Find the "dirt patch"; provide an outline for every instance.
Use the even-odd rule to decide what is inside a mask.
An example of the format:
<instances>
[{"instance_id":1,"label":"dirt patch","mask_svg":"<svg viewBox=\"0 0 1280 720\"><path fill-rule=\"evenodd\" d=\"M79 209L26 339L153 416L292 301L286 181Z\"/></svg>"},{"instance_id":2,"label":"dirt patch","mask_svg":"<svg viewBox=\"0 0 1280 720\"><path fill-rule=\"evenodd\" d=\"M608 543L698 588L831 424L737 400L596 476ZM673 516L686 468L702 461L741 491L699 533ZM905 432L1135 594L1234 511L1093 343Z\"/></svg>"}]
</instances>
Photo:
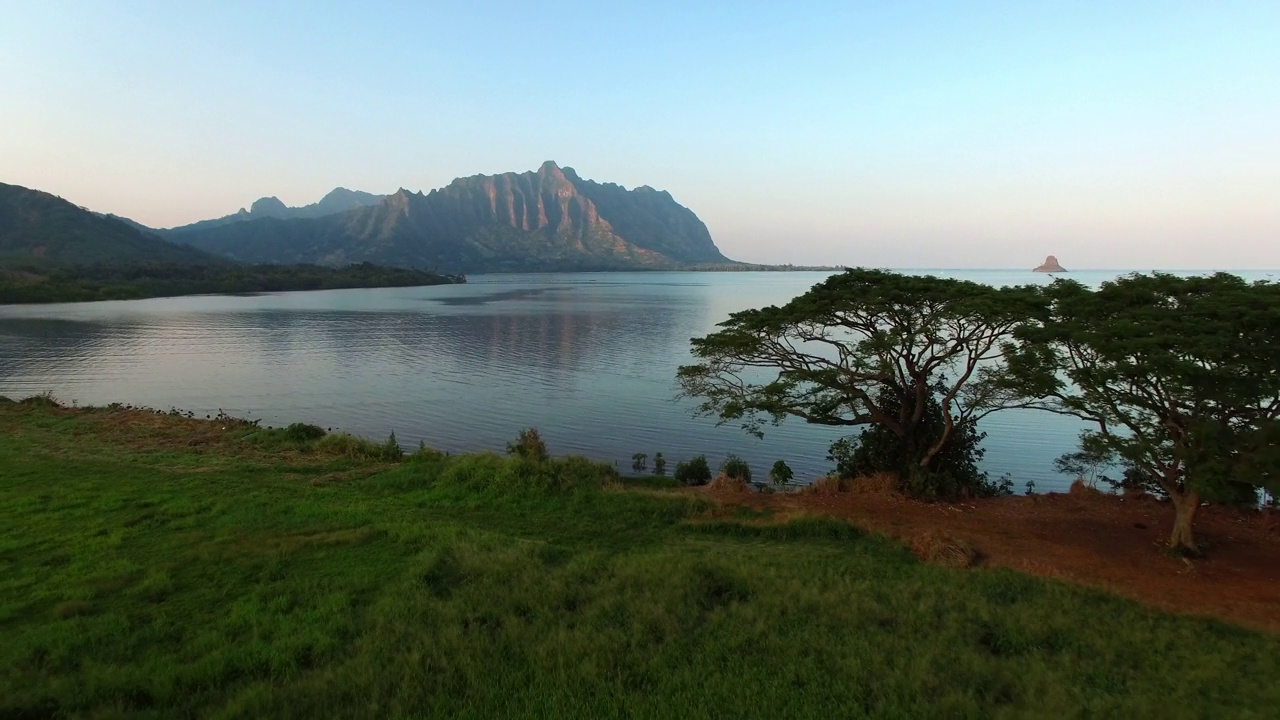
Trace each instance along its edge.
<instances>
[{"instance_id":1,"label":"dirt patch","mask_svg":"<svg viewBox=\"0 0 1280 720\"><path fill-rule=\"evenodd\" d=\"M843 518L868 531L882 533L910 545L929 532L964 541L981 556L983 565L999 566L1110 591L1167 611L1218 617L1250 627L1280 632L1280 532L1274 530L1280 519L1261 512L1207 506L1197 515L1196 532L1206 559L1186 562L1165 552L1174 514L1169 504L1150 497L1122 497L1099 492L1003 497L948 504L923 503L894 495L850 492L850 485L828 480L821 488L805 492L775 494L715 492L709 489L686 490L707 497L728 510L743 506L778 517L813 514Z\"/></svg>"}]
</instances>

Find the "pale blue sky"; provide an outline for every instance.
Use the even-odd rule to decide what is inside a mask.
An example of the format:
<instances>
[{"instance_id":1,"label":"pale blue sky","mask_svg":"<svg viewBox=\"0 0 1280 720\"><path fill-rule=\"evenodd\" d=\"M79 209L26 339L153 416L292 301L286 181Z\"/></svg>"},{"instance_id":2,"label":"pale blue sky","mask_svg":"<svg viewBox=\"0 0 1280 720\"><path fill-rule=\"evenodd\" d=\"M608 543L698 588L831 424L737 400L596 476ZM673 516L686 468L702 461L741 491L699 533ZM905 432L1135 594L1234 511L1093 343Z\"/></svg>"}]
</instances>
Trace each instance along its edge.
<instances>
[{"instance_id":1,"label":"pale blue sky","mask_svg":"<svg viewBox=\"0 0 1280 720\"><path fill-rule=\"evenodd\" d=\"M1030 267L1054 252L1068 268L1280 268L1280 2L720 3L559 3L79 2L0 0L0 180L53 192L82 205L163 227L225 214L268 194L295 205L312 202L336 185L377 192L438 188L458 175L530 170L550 158L592 179L665 189L700 215L725 253L740 260L910 267Z\"/></svg>"}]
</instances>

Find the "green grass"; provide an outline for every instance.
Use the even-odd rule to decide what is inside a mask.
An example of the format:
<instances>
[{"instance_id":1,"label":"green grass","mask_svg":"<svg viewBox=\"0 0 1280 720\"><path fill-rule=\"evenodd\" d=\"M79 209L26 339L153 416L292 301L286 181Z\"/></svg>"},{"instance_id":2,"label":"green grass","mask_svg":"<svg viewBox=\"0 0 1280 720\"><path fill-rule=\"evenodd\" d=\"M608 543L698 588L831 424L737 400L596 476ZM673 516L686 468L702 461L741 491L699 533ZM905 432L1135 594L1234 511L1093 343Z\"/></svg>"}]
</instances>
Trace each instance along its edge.
<instances>
[{"instance_id":1,"label":"green grass","mask_svg":"<svg viewBox=\"0 0 1280 720\"><path fill-rule=\"evenodd\" d=\"M949 570L918 563L902 547L831 520L804 519L768 526L761 517L714 517L703 504L607 477L607 469L578 459L542 466L491 455L445 457L426 451L398 462L337 451L305 432L210 424L160 417L130 425L122 412L0 404L0 717L690 717L1267 717L1280 705L1280 639L1212 621L1161 614L1101 593L1001 570Z\"/></svg>"}]
</instances>

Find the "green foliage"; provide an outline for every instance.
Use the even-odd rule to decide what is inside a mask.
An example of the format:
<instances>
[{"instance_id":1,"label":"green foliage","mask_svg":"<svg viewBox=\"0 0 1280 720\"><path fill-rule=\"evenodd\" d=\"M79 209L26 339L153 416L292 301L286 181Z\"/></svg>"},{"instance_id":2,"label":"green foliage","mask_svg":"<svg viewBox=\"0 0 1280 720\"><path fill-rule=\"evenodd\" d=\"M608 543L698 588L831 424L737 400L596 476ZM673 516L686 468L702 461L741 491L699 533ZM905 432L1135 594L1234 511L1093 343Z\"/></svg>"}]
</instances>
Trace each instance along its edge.
<instances>
[{"instance_id":1,"label":"green foliage","mask_svg":"<svg viewBox=\"0 0 1280 720\"><path fill-rule=\"evenodd\" d=\"M1078 479L1088 487L1096 488L1099 482L1110 482L1109 478L1104 474L1104 470L1115 463L1115 456L1104 448L1098 447L1090 442L1088 434L1082 440L1081 449L1058 457L1054 460L1053 465L1056 472Z\"/></svg>"},{"instance_id":2,"label":"green foliage","mask_svg":"<svg viewBox=\"0 0 1280 720\"><path fill-rule=\"evenodd\" d=\"M828 449L828 460L836 463L835 475L848 479L888 472L899 478L898 489L905 494L929 500L955 500L1005 494L998 483L992 483L978 467L986 451L980 446L985 434L978 431L972 421L954 421L950 439L927 468L920 465L921 447L933 445L947 428L941 405L932 397L928 400L919 433L913 437L920 447L913 449L887 427L873 424L858 435L838 439Z\"/></svg>"},{"instance_id":3,"label":"green foliage","mask_svg":"<svg viewBox=\"0 0 1280 720\"><path fill-rule=\"evenodd\" d=\"M0 717L742 717L1154 717L1174 713L1198 717L1255 717L1280 704L1280 687L1264 680L1280 674L1280 638L1196 617L1161 613L1110 595L995 568L958 572L917 562L903 547L829 518L702 520L706 509L687 499L599 488L608 466L569 460L562 474L577 477L563 493L548 465L505 455L433 457L393 464L305 453L269 453L248 442L187 446L188 421L140 427L114 421L113 412L7 405L0 409L0 583Z\"/></svg>"},{"instance_id":4,"label":"green foliage","mask_svg":"<svg viewBox=\"0 0 1280 720\"><path fill-rule=\"evenodd\" d=\"M202 264L184 263L178 264L139 260L128 264L118 263L62 266L20 265L7 272L0 266L0 304L112 300L214 293L231 294L368 287L392 287L430 285L465 281L459 276L447 276L420 270L380 267L368 263L340 268L332 268L309 265L243 265L221 260Z\"/></svg>"},{"instance_id":5,"label":"green foliage","mask_svg":"<svg viewBox=\"0 0 1280 720\"><path fill-rule=\"evenodd\" d=\"M535 427L520 430L516 441L507 444L507 453L532 461L544 461L550 457L545 443L541 438L539 432Z\"/></svg>"},{"instance_id":6,"label":"green foliage","mask_svg":"<svg viewBox=\"0 0 1280 720\"><path fill-rule=\"evenodd\" d=\"M730 454L722 463L720 467L720 472L730 478L742 480L746 482L751 482L751 473L750 468L747 462L738 456Z\"/></svg>"},{"instance_id":7,"label":"green foliage","mask_svg":"<svg viewBox=\"0 0 1280 720\"><path fill-rule=\"evenodd\" d=\"M769 477L771 482L779 488L783 487L793 479L794 475L793 471L785 461L777 459L770 470Z\"/></svg>"},{"instance_id":8,"label":"green foliage","mask_svg":"<svg viewBox=\"0 0 1280 720\"><path fill-rule=\"evenodd\" d=\"M698 486L707 484L712 478L710 467L704 455L699 455L688 461L677 462L673 476L681 484L689 486Z\"/></svg>"},{"instance_id":9,"label":"green foliage","mask_svg":"<svg viewBox=\"0 0 1280 720\"><path fill-rule=\"evenodd\" d=\"M1056 280L1050 291L1051 307L1045 323L1020 327L1018 347L1009 346L1012 387L1040 408L1089 420L1097 428L1082 435L1081 454L1115 459L1120 466L1134 469L1134 484L1156 483L1177 509L1170 545L1195 553L1192 523L1201 499L1241 501L1250 493L1237 485L1242 482L1265 486L1280 481L1280 460L1269 438L1280 416L1280 374L1275 373L1275 358L1280 356L1280 286L1269 282L1250 283L1225 273L1199 277L1180 277L1159 273L1121 277L1092 291L1075 282Z\"/></svg>"},{"instance_id":10,"label":"green foliage","mask_svg":"<svg viewBox=\"0 0 1280 720\"><path fill-rule=\"evenodd\" d=\"M653 459L654 463L654 474L658 476L665 476L667 463L661 452L656 452Z\"/></svg>"},{"instance_id":11,"label":"green foliage","mask_svg":"<svg viewBox=\"0 0 1280 720\"><path fill-rule=\"evenodd\" d=\"M284 435L289 441L300 443L317 440L324 437L327 433L324 429L312 424L298 423L292 423L284 431Z\"/></svg>"},{"instance_id":12,"label":"green foliage","mask_svg":"<svg viewBox=\"0 0 1280 720\"><path fill-rule=\"evenodd\" d=\"M490 453L480 453L449 458L434 470L421 477L425 481L463 488L469 491L484 491L502 495L550 492L559 493L598 488L605 481L618 479L617 473L609 463L596 462L580 456L569 456L537 460L517 455L505 457Z\"/></svg>"},{"instance_id":13,"label":"green foliage","mask_svg":"<svg viewBox=\"0 0 1280 720\"><path fill-rule=\"evenodd\" d=\"M27 397L20 400L19 404L30 406L53 408L61 407L61 405L53 395L51 391L45 391L45 392Z\"/></svg>"},{"instance_id":14,"label":"green foliage","mask_svg":"<svg viewBox=\"0 0 1280 720\"><path fill-rule=\"evenodd\" d=\"M964 281L858 269L835 275L785 305L733 313L717 333L692 340L692 351L699 364L680 367L677 376L683 396L701 399L696 412L717 417L719 423L738 422L749 434L762 435L765 422L778 423L790 416L821 425L881 428L895 437L912 463L929 470L952 442L960 440L954 429L971 426L988 413L1012 405L1020 398L1003 388L1005 346L1016 328L1043 315L1044 293L1036 287L997 288ZM926 410L935 401L942 409L942 429L932 427Z\"/></svg>"},{"instance_id":15,"label":"green foliage","mask_svg":"<svg viewBox=\"0 0 1280 720\"><path fill-rule=\"evenodd\" d=\"M647 466L646 461L648 456L644 453L634 453L632 459L633 459L632 468L634 472L639 473L643 472Z\"/></svg>"},{"instance_id":16,"label":"green foliage","mask_svg":"<svg viewBox=\"0 0 1280 720\"><path fill-rule=\"evenodd\" d=\"M385 443L379 444L363 438L344 433L330 433L318 440L314 446L319 453L334 457L394 462L399 461L404 453L394 439L394 434Z\"/></svg>"},{"instance_id":17,"label":"green foliage","mask_svg":"<svg viewBox=\"0 0 1280 720\"><path fill-rule=\"evenodd\" d=\"M403 450L399 443L393 430L387 439L380 448L383 459L391 461L398 461L402 459L404 455Z\"/></svg>"}]
</instances>

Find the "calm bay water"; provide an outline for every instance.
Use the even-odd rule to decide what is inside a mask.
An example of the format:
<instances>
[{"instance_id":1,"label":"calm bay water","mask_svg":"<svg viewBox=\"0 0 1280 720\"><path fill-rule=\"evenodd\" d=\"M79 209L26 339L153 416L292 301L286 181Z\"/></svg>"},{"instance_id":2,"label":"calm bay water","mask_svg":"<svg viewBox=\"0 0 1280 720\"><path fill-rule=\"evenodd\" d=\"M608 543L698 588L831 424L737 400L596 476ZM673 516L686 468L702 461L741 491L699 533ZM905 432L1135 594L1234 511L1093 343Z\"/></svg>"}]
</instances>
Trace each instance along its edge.
<instances>
[{"instance_id":1,"label":"calm bay water","mask_svg":"<svg viewBox=\"0 0 1280 720\"><path fill-rule=\"evenodd\" d=\"M762 477L775 459L785 459L803 482L829 470L825 448L843 432L789 420L756 441L735 427L715 427L712 419L691 417L689 401L676 402L675 370L689 360L688 339L709 332L732 311L786 302L830 273L607 273L474 276L461 286L284 293L249 297L213 296L40 306L0 306L0 394L15 398L48 391L64 402L95 405L117 402L214 414L221 410L276 426L301 420L382 440L393 430L403 445L416 446L420 440L445 451L500 449L524 427L538 426L554 454L579 453L629 466L632 452L662 452L672 467L676 460L704 452L715 465L727 452L744 456ZM985 419L986 469L995 477L1009 472L1019 488L1030 479L1042 490L1065 487L1066 479L1052 473L1052 458L1073 449L1080 422L1032 411L1008 411ZM1046 276L1021 271L928 271L998 285L1049 281ZM1114 272L1078 272L1070 276L1090 285L1118 275ZM1249 276L1274 278L1274 273L1245 273Z\"/></svg>"}]
</instances>

